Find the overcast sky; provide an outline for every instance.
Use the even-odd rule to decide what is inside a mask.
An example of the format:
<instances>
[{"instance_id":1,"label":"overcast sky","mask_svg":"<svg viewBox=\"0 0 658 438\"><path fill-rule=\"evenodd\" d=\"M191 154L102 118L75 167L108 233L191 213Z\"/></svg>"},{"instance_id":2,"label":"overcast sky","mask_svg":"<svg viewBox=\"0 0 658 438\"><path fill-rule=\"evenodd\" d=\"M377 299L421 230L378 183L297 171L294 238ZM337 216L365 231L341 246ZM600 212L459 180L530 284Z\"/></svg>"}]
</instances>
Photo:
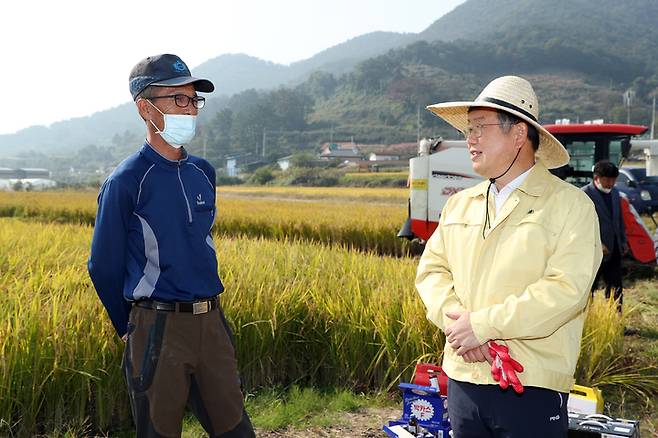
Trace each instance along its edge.
<instances>
[{"instance_id":1,"label":"overcast sky","mask_svg":"<svg viewBox=\"0 0 658 438\"><path fill-rule=\"evenodd\" d=\"M0 108L0 134L14 132L23 128L91 114L130 101L126 80L133 65L146 56L161 53L177 53L192 69L207 60L226 53L244 53L270 61L286 64L308 58L320 51L359 35L373 31L420 32L465 0L335 0L328 2L305 0L171 1L129 0L83 1L11 0L3 3L0 42L2 60L0 70L4 100Z\"/></svg>"}]
</instances>

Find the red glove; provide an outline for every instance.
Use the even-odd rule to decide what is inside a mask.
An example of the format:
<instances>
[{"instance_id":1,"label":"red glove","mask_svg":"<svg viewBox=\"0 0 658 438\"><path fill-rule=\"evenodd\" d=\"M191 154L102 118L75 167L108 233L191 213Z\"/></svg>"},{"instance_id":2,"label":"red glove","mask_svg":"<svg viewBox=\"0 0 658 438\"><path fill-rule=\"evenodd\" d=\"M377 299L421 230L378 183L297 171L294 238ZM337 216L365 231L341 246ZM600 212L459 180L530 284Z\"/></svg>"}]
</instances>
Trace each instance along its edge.
<instances>
[{"instance_id":1,"label":"red glove","mask_svg":"<svg viewBox=\"0 0 658 438\"><path fill-rule=\"evenodd\" d=\"M517 393L523 393L524 389L516 373L521 373L524 369L522 365L510 356L508 347L504 345L499 345L493 341L489 341L488 344L489 351L493 359L491 370L494 380L497 381L502 389L507 389L510 384Z\"/></svg>"}]
</instances>

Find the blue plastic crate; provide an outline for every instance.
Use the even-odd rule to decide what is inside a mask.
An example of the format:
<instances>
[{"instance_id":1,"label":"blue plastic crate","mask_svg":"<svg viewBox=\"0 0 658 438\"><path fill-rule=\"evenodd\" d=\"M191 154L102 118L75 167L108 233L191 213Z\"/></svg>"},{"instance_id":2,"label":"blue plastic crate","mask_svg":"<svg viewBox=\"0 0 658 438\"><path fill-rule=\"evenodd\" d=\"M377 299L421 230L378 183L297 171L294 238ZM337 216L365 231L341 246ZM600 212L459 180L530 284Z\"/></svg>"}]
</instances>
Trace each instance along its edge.
<instances>
[{"instance_id":1,"label":"blue plastic crate","mask_svg":"<svg viewBox=\"0 0 658 438\"><path fill-rule=\"evenodd\" d=\"M390 431L390 427L398 425L404 426L408 425L412 417L416 420L417 424L425 431L427 437L448 437L451 429L447 409L447 397L440 395L439 389L429 386L424 386L407 383L401 383L398 387L402 391L403 399L403 414L400 420L391 421L383 430L391 437L397 438L396 434Z\"/></svg>"}]
</instances>

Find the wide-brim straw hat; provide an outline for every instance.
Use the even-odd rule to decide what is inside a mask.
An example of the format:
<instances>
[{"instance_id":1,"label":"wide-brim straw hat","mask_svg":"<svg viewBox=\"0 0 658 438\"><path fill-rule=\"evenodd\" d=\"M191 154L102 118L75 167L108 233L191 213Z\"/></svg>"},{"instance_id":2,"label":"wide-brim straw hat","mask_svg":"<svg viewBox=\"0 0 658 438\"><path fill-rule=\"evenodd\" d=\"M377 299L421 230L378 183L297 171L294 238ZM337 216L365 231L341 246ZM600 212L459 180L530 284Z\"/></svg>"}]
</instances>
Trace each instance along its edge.
<instances>
[{"instance_id":1,"label":"wide-brim straw hat","mask_svg":"<svg viewBox=\"0 0 658 438\"><path fill-rule=\"evenodd\" d=\"M537 97L530 83L521 77L513 76L504 76L491 81L473 102L448 102L431 105L426 108L443 119L461 132L465 132L468 125L468 112L470 108L477 107L497 109L515 115L536 128L539 134L539 147L535 154L547 168L558 168L569 163L569 154L563 145L539 123L539 106Z\"/></svg>"}]
</instances>

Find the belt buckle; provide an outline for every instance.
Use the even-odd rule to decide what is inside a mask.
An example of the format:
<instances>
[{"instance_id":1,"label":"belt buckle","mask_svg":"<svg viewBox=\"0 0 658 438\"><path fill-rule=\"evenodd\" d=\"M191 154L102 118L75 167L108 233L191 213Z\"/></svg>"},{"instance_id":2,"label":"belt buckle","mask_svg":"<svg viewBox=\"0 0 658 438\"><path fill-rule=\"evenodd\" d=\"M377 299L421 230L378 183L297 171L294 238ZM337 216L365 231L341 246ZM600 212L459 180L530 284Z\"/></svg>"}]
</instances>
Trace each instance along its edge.
<instances>
[{"instance_id":1,"label":"belt buckle","mask_svg":"<svg viewBox=\"0 0 658 438\"><path fill-rule=\"evenodd\" d=\"M194 302L193 305L193 313L194 315L206 313L209 311L209 303L208 301L204 301L202 302Z\"/></svg>"}]
</instances>

